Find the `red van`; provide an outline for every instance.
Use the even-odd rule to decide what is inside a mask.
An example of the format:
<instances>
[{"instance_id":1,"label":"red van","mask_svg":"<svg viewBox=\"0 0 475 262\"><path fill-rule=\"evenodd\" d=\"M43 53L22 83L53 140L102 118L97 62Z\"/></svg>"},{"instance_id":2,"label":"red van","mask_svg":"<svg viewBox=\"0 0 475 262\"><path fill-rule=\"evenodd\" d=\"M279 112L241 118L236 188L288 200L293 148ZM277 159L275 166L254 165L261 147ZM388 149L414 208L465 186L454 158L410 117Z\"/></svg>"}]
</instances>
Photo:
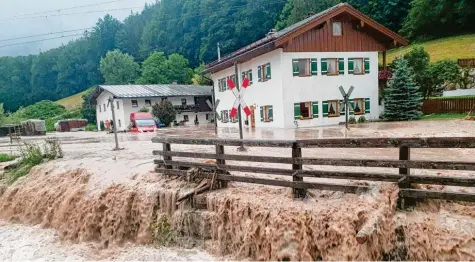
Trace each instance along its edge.
<instances>
[{"instance_id":1,"label":"red van","mask_svg":"<svg viewBox=\"0 0 475 262\"><path fill-rule=\"evenodd\" d=\"M151 113L131 113L130 116L130 124L129 131L132 132L142 133L145 132L154 132L157 130L156 123Z\"/></svg>"}]
</instances>

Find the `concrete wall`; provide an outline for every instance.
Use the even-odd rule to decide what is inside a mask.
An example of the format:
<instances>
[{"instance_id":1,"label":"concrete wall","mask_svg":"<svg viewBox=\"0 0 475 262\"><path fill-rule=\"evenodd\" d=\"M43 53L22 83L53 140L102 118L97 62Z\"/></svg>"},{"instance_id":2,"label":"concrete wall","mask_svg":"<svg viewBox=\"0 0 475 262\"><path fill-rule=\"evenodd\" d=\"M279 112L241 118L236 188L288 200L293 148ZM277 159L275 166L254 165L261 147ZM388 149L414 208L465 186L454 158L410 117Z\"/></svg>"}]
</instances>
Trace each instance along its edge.
<instances>
[{"instance_id":1,"label":"concrete wall","mask_svg":"<svg viewBox=\"0 0 475 262\"><path fill-rule=\"evenodd\" d=\"M343 100L342 96L339 90L340 85L347 91L351 85L355 87L351 98L369 98L371 106L370 113L364 116L368 119L378 119L380 112L378 104L378 52L315 52L307 53L303 52L285 53L280 49L274 51L255 58L238 66L240 77L242 72L252 69L253 77L253 83L246 92L244 99L248 106L255 105L256 127L296 128L294 117L294 103L307 102L318 102L320 117L308 120L297 120L298 127L304 127L334 125L344 121L346 117L323 117L322 102L330 100ZM231 110L235 98L230 89L220 93L217 80L234 74L234 67L212 74L216 98L221 100L217 109L218 113L222 110ZM318 75L306 77L293 77L292 59L299 58L318 58ZM345 58L345 74L336 76L321 75L321 58ZM370 73L362 75L348 75L348 58L370 58ZM272 79L266 82L258 82L257 71L257 66L271 62L272 74ZM268 105L273 105L273 122L261 122L259 107ZM239 123L226 123L218 122L218 127L237 127Z\"/></svg>"},{"instance_id":2,"label":"concrete wall","mask_svg":"<svg viewBox=\"0 0 475 262\"><path fill-rule=\"evenodd\" d=\"M475 88L471 88L473 89L460 89L448 91L444 91L443 94L444 97L462 96L464 96L475 95Z\"/></svg>"},{"instance_id":3,"label":"concrete wall","mask_svg":"<svg viewBox=\"0 0 475 262\"><path fill-rule=\"evenodd\" d=\"M138 98L134 99L115 99L117 130L120 131L127 131L130 124L130 114L138 112L142 108L146 106L151 113L152 108L145 105L145 100L151 100L151 105L161 102L162 98ZM104 91L97 99L98 105L96 109L97 113L97 125L100 130L100 121L112 120L112 114L111 107L107 106L108 98L112 96L110 92ZM174 105L182 105L182 99L186 99L187 105L195 105L195 100L193 96L187 96L183 97L169 97L166 99ZM183 120L187 114L190 121L185 124L190 125L194 125L196 113L192 112L185 112L177 115L176 117L178 122ZM200 124L204 124L209 122L206 118L207 114L211 115L211 112L199 112L198 116ZM132 100L137 100L138 106L134 107L132 105ZM104 103L107 109L104 112ZM99 112L99 106L101 106L101 110Z\"/></svg>"}]
</instances>

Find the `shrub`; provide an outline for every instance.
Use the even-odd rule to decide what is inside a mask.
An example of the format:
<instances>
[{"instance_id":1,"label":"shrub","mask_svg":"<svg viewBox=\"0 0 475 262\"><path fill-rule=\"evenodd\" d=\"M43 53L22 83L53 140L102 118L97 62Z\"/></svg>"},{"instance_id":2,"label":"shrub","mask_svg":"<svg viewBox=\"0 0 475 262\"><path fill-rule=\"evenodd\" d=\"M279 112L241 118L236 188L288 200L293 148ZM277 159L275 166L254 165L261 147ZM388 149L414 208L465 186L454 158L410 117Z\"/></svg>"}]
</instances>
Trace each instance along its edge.
<instances>
[{"instance_id":1,"label":"shrub","mask_svg":"<svg viewBox=\"0 0 475 262\"><path fill-rule=\"evenodd\" d=\"M167 100L166 100L156 104L152 107L152 113L155 118L159 119L160 123L164 124L165 126L169 126L176 118L176 111L171 102Z\"/></svg>"},{"instance_id":2,"label":"shrub","mask_svg":"<svg viewBox=\"0 0 475 262\"><path fill-rule=\"evenodd\" d=\"M44 120L66 113L67 111L65 107L54 102L46 100L37 103L21 109L17 110L13 115L14 118L26 120L27 119L39 119Z\"/></svg>"},{"instance_id":3,"label":"shrub","mask_svg":"<svg viewBox=\"0 0 475 262\"><path fill-rule=\"evenodd\" d=\"M6 179L8 184L13 184L17 180L22 177L27 175L33 167L43 163L45 159L50 160L63 157L63 152L59 142L55 139L45 139L44 151L43 153L39 145L32 143L25 143L20 148L21 161L14 169L8 170L5 174Z\"/></svg>"},{"instance_id":4,"label":"shrub","mask_svg":"<svg viewBox=\"0 0 475 262\"><path fill-rule=\"evenodd\" d=\"M348 123L351 124L356 124L357 123L355 117L354 118L353 116L349 118Z\"/></svg>"},{"instance_id":5,"label":"shrub","mask_svg":"<svg viewBox=\"0 0 475 262\"><path fill-rule=\"evenodd\" d=\"M16 158L17 157L6 154L0 154L0 163L3 162L8 162L13 160L16 159Z\"/></svg>"},{"instance_id":6,"label":"shrub","mask_svg":"<svg viewBox=\"0 0 475 262\"><path fill-rule=\"evenodd\" d=\"M92 131L94 132L98 130L96 125L94 124L88 124L86 127L86 131Z\"/></svg>"},{"instance_id":7,"label":"shrub","mask_svg":"<svg viewBox=\"0 0 475 262\"><path fill-rule=\"evenodd\" d=\"M159 246L169 246L175 243L176 243L177 235L178 237L177 232L172 229L167 216L163 214L159 214L159 216L156 221L156 222L151 225L151 227L154 245L155 244Z\"/></svg>"},{"instance_id":8,"label":"shrub","mask_svg":"<svg viewBox=\"0 0 475 262\"><path fill-rule=\"evenodd\" d=\"M364 117L366 116L362 116L358 118L358 123L363 123L367 122L366 118Z\"/></svg>"},{"instance_id":9,"label":"shrub","mask_svg":"<svg viewBox=\"0 0 475 262\"><path fill-rule=\"evenodd\" d=\"M139 111L139 112L148 113L149 111L149 109L148 108L144 106L145 107L142 107Z\"/></svg>"}]
</instances>

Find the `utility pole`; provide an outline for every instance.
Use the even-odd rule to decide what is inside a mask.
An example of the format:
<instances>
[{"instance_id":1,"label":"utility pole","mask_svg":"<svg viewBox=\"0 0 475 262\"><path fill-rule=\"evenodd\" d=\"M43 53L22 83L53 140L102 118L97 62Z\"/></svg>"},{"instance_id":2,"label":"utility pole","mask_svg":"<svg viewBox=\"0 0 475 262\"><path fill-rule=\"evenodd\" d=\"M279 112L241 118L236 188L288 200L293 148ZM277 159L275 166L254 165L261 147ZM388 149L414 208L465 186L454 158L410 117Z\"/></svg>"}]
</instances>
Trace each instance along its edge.
<instances>
[{"instance_id":1,"label":"utility pole","mask_svg":"<svg viewBox=\"0 0 475 262\"><path fill-rule=\"evenodd\" d=\"M238 110L239 125L239 129L240 139L243 140L243 131L242 120L241 103L239 103ZM237 60L234 64L235 70L236 82L235 84L238 92L240 91L239 74L238 69L238 65ZM238 149L238 150L243 151L245 151L245 149L243 145L241 145Z\"/></svg>"},{"instance_id":2,"label":"utility pole","mask_svg":"<svg viewBox=\"0 0 475 262\"><path fill-rule=\"evenodd\" d=\"M218 119L216 111L215 93L215 89L213 84L212 93L212 101L213 115L215 131L216 138L218 134L217 123Z\"/></svg>"},{"instance_id":3,"label":"utility pole","mask_svg":"<svg viewBox=\"0 0 475 262\"><path fill-rule=\"evenodd\" d=\"M221 61L221 53L220 48L220 44L218 41L217 45L218 59L218 61Z\"/></svg>"},{"instance_id":4,"label":"utility pole","mask_svg":"<svg viewBox=\"0 0 475 262\"><path fill-rule=\"evenodd\" d=\"M109 103L111 106L113 122L113 129L115 140L115 146L114 151L122 150L119 147L117 131L117 124L115 114L114 98L112 97L109 98Z\"/></svg>"}]
</instances>

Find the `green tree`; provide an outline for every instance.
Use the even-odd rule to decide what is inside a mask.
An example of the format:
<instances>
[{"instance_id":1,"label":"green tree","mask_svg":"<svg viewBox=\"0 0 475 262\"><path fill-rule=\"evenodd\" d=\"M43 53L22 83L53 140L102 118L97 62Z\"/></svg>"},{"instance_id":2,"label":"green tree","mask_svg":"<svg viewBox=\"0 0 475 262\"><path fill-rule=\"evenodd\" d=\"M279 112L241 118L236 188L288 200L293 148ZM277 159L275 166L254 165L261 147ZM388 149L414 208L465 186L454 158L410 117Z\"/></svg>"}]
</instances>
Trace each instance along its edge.
<instances>
[{"instance_id":1,"label":"green tree","mask_svg":"<svg viewBox=\"0 0 475 262\"><path fill-rule=\"evenodd\" d=\"M183 56L179 54L171 54L166 62L167 74L167 78L169 82L176 82L179 84L191 84L192 82L191 80L193 76L193 70L189 67L189 63L187 59Z\"/></svg>"},{"instance_id":2,"label":"green tree","mask_svg":"<svg viewBox=\"0 0 475 262\"><path fill-rule=\"evenodd\" d=\"M194 69L194 75L192 81L194 85L206 85L210 86L213 85L210 74L204 74L202 73L206 68L205 64L201 64L200 66Z\"/></svg>"},{"instance_id":3,"label":"green tree","mask_svg":"<svg viewBox=\"0 0 475 262\"><path fill-rule=\"evenodd\" d=\"M421 89L422 93L425 94L425 89L428 89L427 82L430 81L428 74L428 70L430 63L430 57L423 47L419 46L415 46L410 52L404 55L404 58L408 63L411 68L414 75L414 80Z\"/></svg>"},{"instance_id":4,"label":"green tree","mask_svg":"<svg viewBox=\"0 0 475 262\"><path fill-rule=\"evenodd\" d=\"M421 91L425 98L429 98L435 94L440 94L448 83L452 83L454 84L459 83L462 78L461 71L456 61L446 59L448 60L443 60L430 64L425 73L426 77L422 87L421 85Z\"/></svg>"},{"instance_id":5,"label":"green tree","mask_svg":"<svg viewBox=\"0 0 475 262\"><path fill-rule=\"evenodd\" d=\"M109 51L103 59L102 57L100 64L100 71L105 79L105 83L110 85L123 84L127 84L134 83L138 76L139 72L139 65L135 62L133 57L127 54L123 54L118 49L113 51Z\"/></svg>"},{"instance_id":6,"label":"green tree","mask_svg":"<svg viewBox=\"0 0 475 262\"><path fill-rule=\"evenodd\" d=\"M313 14L316 14L320 12L336 5L340 3L340 0L290 0L285 6L277 24L278 29L282 29L286 27L296 23L304 19Z\"/></svg>"},{"instance_id":7,"label":"green tree","mask_svg":"<svg viewBox=\"0 0 475 262\"><path fill-rule=\"evenodd\" d=\"M152 107L152 113L155 118L159 119L160 123L164 124L165 126L169 126L176 118L176 111L174 107L170 101L166 100L156 104Z\"/></svg>"},{"instance_id":8,"label":"green tree","mask_svg":"<svg viewBox=\"0 0 475 262\"><path fill-rule=\"evenodd\" d=\"M467 0L413 0L411 3L411 8L404 22L401 32L410 39L423 39L439 37L475 31L475 1Z\"/></svg>"},{"instance_id":9,"label":"green tree","mask_svg":"<svg viewBox=\"0 0 475 262\"><path fill-rule=\"evenodd\" d=\"M97 111L96 106L93 105L93 97L94 90L98 87L93 87L82 95L83 102L82 105L81 109L81 113L84 118L88 120L88 123L92 124L96 123L96 117Z\"/></svg>"},{"instance_id":10,"label":"green tree","mask_svg":"<svg viewBox=\"0 0 475 262\"><path fill-rule=\"evenodd\" d=\"M2 102L1 104L0 102L0 126L4 123L5 113L3 106Z\"/></svg>"},{"instance_id":11,"label":"green tree","mask_svg":"<svg viewBox=\"0 0 475 262\"><path fill-rule=\"evenodd\" d=\"M163 52L154 52L151 56L146 59L142 64L142 76L139 78L138 83L143 84L165 84L169 82L167 75L168 68L167 67L167 59Z\"/></svg>"},{"instance_id":12,"label":"green tree","mask_svg":"<svg viewBox=\"0 0 475 262\"><path fill-rule=\"evenodd\" d=\"M385 91L384 118L390 121L398 121L419 119L422 114L421 107L422 98L419 91L419 88L414 80L412 71L407 60L403 58L395 60L395 70L393 74L393 79L390 80L388 88Z\"/></svg>"}]
</instances>

